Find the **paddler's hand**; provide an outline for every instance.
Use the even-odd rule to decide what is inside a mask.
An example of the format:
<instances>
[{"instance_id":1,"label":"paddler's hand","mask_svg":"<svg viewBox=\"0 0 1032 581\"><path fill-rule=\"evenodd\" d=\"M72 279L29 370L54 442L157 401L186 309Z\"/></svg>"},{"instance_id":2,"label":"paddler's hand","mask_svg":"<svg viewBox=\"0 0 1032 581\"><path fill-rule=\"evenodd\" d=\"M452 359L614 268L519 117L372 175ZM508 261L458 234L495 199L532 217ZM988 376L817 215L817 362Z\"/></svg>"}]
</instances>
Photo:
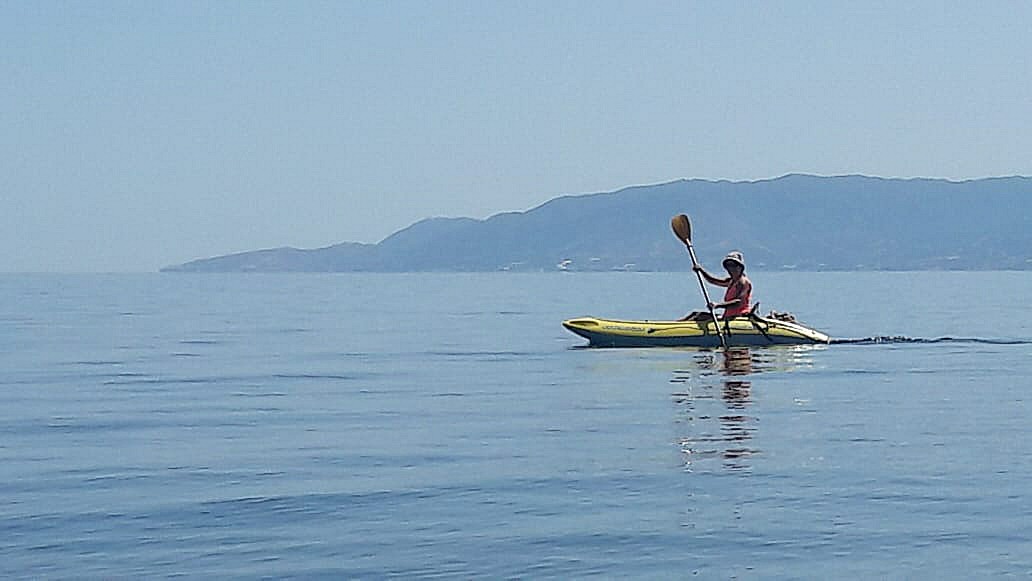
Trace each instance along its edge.
<instances>
[{"instance_id":1,"label":"paddler's hand","mask_svg":"<svg viewBox=\"0 0 1032 581\"><path fill-rule=\"evenodd\" d=\"M703 270L702 266L698 265L693 265L692 270L696 272L701 273Z\"/></svg>"},{"instance_id":2,"label":"paddler's hand","mask_svg":"<svg viewBox=\"0 0 1032 581\"><path fill-rule=\"evenodd\" d=\"M711 310L718 308L718 307L719 306L712 302L708 302L707 305L708 309Z\"/></svg>"}]
</instances>

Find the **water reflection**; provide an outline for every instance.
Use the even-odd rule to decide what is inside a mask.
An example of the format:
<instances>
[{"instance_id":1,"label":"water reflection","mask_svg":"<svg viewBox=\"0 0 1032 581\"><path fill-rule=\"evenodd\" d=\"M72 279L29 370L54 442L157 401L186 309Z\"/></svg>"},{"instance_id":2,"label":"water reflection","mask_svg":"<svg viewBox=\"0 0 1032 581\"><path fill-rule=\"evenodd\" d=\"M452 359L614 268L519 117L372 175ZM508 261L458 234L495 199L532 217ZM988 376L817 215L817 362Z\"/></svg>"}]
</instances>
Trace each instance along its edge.
<instances>
[{"instance_id":1,"label":"water reflection","mask_svg":"<svg viewBox=\"0 0 1032 581\"><path fill-rule=\"evenodd\" d=\"M753 379L757 374L788 371L813 364L810 358L811 348L761 348L753 350L744 347L729 349L723 353L714 351L691 353L689 367L674 372L671 382L682 386L672 395L680 410L677 420L678 438L685 467L690 470L702 469L708 459L719 459L724 469L735 471L749 471L749 458L762 452L756 447L755 440L759 419L751 409L753 405Z\"/></svg>"}]
</instances>

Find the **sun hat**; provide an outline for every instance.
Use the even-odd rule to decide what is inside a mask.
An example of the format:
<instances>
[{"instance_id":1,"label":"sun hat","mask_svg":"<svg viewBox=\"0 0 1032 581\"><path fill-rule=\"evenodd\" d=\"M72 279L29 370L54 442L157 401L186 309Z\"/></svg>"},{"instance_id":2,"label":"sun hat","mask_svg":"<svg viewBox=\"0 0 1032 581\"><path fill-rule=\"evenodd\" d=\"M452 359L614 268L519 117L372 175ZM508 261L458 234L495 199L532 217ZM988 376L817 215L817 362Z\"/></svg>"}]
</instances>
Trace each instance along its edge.
<instances>
[{"instance_id":1,"label":"sun hat","mask_svg":"<svg viewBox=\"0 0 1032 581\"><path fill-rule=\"evenodd\" d=\"M741 252L737 251L730 251L725 257L722 262L722 265L726 265L726 263L731 262L739 264L744 270L745 266L744 258Z\"/></svg>"}]
</instances>

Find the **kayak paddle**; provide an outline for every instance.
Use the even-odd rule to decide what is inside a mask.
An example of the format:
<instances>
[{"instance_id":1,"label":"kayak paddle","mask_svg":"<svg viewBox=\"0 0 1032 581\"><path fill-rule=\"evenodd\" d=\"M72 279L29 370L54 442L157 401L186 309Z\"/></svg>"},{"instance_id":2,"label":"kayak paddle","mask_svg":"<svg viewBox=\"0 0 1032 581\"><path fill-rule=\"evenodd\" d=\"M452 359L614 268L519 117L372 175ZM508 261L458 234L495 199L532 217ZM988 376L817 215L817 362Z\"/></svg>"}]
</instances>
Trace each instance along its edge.
<instances>
[{"instance_id":1,"label":"kayak paddle","mask_svg":"<svg viewBox=\"0 0 1032 581\"><path fill-rule=\"evenodd\" d=\"M697 267L698 264L691 240L691 224L687 215L680 214L673 217L671 221L671 225L676 237L685 244L692 260L693 267ZM696 271L701 290L714 323L720 342L722 348L727 350L727 345L718 320L712 307L701 271Z\"/></svg>"}]
</instances>

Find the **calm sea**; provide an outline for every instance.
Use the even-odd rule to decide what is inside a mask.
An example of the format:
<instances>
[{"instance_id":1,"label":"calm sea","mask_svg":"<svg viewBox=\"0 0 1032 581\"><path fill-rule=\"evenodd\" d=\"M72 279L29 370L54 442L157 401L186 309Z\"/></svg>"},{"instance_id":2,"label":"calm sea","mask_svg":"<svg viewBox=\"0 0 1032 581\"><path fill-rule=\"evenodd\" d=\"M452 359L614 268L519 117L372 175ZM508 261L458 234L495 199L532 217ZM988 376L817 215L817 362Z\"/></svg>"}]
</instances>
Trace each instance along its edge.
<instances>
[{"instance_id":1,"label":"calm sea","mask_svg":"<svg viewBox=\"0 0 1032 581\"><path fill-rule=\"evenodd\" d=\"M659 319L676 317L703 304L690 274L5 275L0 276L0 577L379 578L686 578L987 577L1032 575L1032 314L1023 302L1032 292L1032 273L754 273L756 298L840 339L885 336L952 340L759 349L733 355L689 349L587 349L558 323L582 315Z\"/></svg>"}]
</instances>

